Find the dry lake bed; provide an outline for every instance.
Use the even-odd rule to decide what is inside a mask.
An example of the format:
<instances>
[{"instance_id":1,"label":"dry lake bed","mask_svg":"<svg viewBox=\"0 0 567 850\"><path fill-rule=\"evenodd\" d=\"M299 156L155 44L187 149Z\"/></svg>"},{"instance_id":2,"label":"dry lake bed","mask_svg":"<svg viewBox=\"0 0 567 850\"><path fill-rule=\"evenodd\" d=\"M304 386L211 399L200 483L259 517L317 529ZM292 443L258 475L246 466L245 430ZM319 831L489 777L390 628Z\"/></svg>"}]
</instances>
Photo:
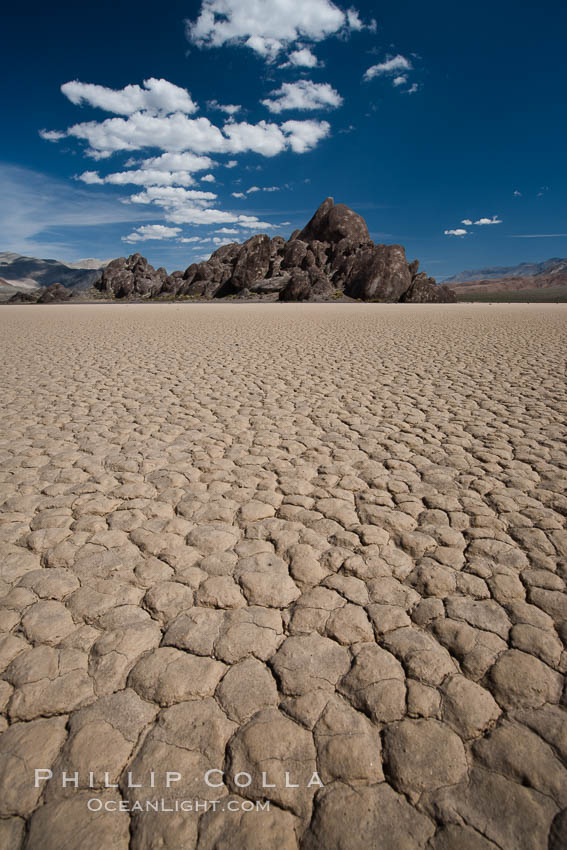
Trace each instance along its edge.
<instances>
[{"instance_id":1,"label":"dry lake bed","mask_svg":"<svg viewBox=\"0 0 567 850\"><path fill-rule=\"evenodd\" d=\"M567 591L567 385L567 305L178 305L7 307L0 311L2 354L0 433L0 847L18 850L450 850L561 850L567 846Z\"/></svg>"}]
</instances>

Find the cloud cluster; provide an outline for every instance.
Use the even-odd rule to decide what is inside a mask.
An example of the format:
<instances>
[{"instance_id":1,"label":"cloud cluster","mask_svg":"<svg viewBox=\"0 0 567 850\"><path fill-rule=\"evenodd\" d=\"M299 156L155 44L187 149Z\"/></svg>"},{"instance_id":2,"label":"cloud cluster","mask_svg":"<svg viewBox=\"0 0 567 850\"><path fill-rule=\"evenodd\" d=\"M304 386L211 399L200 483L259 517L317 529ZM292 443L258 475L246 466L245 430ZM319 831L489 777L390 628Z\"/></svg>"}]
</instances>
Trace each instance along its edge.
<instances>
[{"instance_id":1,"label":"cloud cluster","mask_svg":"<svg viewBox=\"0 0 567 850\"><path fill-rule=\"evenodd\" d=\"M470 219L464 219L461 223L467 226L473 226L471 225L482 226L488 225L499 224L503 221L496 216L490 217L482 217L475 221L473 221Z\"/></svg>"},{"instance_id":2,"label":"cloud cluster","mask_svg":"<svg viewBox=\"0 0 567 850\"><path fill-rule=\"evenodd\" d=\"M244 192L243 191L233 192L231 193L233 197L240 199L245 199L247 195L254 194L258 192L266 192L271 193L275 192L280 191L280 187L277 186L261 187L253 185Z\"/></svg>"},{"instance_id":3,"label":"cloud cluster","mask_svg":"<svg viewBox=\"0 0 567 850\"><path fill-rule=\"evenodd\" d=\"M41 130L43 139L54 142L66 137L74 137L87 143L87 155L97 160L105 159L117 152L142 150L146 148L156 148L170 154L192 153L202 157L207 154L231 154L252 152L269 158L289 149L299 154L310 150L330 132L329 124L323 121L288 121L280 125L262 120L257 123L237 122L231 117L220 128L205 117L192 118L188 116L198 108L187 91L164 81L151 79L144 82L145 89L130 85L119 91L76 81L62 85L62 92L76 104L84 102L127 116L79 123L68 128L66 132ZM343 100L328 84L318 85L311 83L296 90L292 87L282 92L272 111L279 112L287 108L308 109L311 102L315 106L336 105ZM190 172L197 169L180 167L172 170ZM191 181L186 176L184 186ZM177 103L179 110L171 111Z\"/></svg>"},{"instance_id":4,"label":"cloud cluster","mask_svg":"<svg viewBox=\"0 0 567 850\"><path fill-rule=\"evenodd\" d=\"M170 227L157 224L152 225L144 225L137 228L131 233L125 236L121 237L122 241L130 244L143 241L171 239L175 237L181 232L181 228L177 227Z\"/></svg>"},{"instance_id":5,"label":"cloud cluster","mask_svg":"<svg viewBox=\"0 0 567 850\"><path fill-rule=\"evenodd\" d=\"M364 80L368 81L378 76L383 76L396 74L400 72L413 70L411 63L407 58L399 54L378 64L376 64L368 68L364 75Z\"/></svg>"},{"instance_id":6,"label":"cloud cluster","mask_svg":"<svg viewBox=\"0 0 567 850\"><path fill-rule=\"evenodd\" d=\"M187 90L177 86L164 79L149 78L143 82L143 88L137 85L129 85L120 90L115 90L99 85L81 82L76 80L61 85L61 92L75 105L86 104L114 114L128 116L140 111L153 115L164 115L176 112L187 114L194 114L198 109Z\"/></svg>"},{"instance_id":7,"label":"cloud cluster","mask_svg":"<svg viewBox=\"0 0 567 850\"><path fill-rule=\"evenodd\" d=\"M389 57L383 61L368 68L363 76L363 80L368 82L377 77L385 77L391 79L392 85L396 88L400 88L408 83L408 75L413 69L412 62L406 57L400 54ZM403 90L406 94L411 94L417 91L419 87L417 83L412 83L408 88Z\"/></svg>"},{"instance_id":8,"label":"cloud cluster","mask_svg":"<svg viewBox=\"0 0 567 850\"><path fill-rule=\"evenodd\" d=\"M316 83L310 80L302 80L292 83L283 83L281 87L271 92L273 99L268 98L261 101L266 106L270 112L278 114L286 110L297 110L301 111L321 109L336 108L342 105L343 99L339 93L328 83Z\"/></svg>"},{"instance_id":9,"label":"cloud cluster","mask_svg":"<svg viewBox=\"0 0 567 850\"><path fill-rule=\"evenodd\" d=\"M466 227L493 225L502 223L502 220L498 218L499 217L495 215L491 217L482 217L474 221L468 218L463 219L460 223ZM469 231L463 228L452 229L444 230L444 235L463 237L463 236L468 235Z\"/></svg>"},{"instance_id":10,"label":"cloud cluster","mask_svg":"<svg viewBox=\"0 0 567 850\"><path fill-rule=\"evenodd\" d=\"M272 228L272 224L260 220L255 216L243 215L215 208L214 203L218 200L215 193L175 186L148 186L141 192L131 195L128 200L128 204L145 205L161 208L166 223L178 225L183 224L208 225L233 224L238 227L246 229L268 229Z\"/></svg>"},{"instance_id":11,"label":"cloud cluster","mask_svg":"<svg viewBox=\"0 0 567 850\"><path fill-rule=\"evenodd\" d=\"M218 208L218 194L202 190L216 181L212 170L222 164L217 158L248 153L270 158L288 150L299 155L312 150L331 132L327 120L261 120L254 123L236 118L242 106L213 99L207 101L207 109L221 113L218 123L198 114L199 107L187 90L164 79L150 77L141 84L128 85L120 89L74 80L62 84L61 91L76 106L107 111L111 115L97 119L90 116L64 130L41 130L41 137L52 143L71 138L83 143L85 155L101 163L114 155L130 152L136 155L114 170L86 169L76 179L87 186L136 186L141 190L119 200L134 209L134 205L160 209L164 223L143 225L122 238L130 244L155 239L184 239L179 225L231 225L229 236L241 229L271 228L270 223ZM300 4L293 0L203 0L198 17L187 25L190 41L202 48L228 44L246 46L270 61L285 49L288 60L280 67L315 68L321 65L309 46L333 35L344 35L365 28L356 9L342 10L330 0L307 0ZM344 101L331 84L304 80L283 84L261 102L274 116L289 110L301 111L338 108ZM252 186L244 192L234 191L233 197L243 199L257 192L276 192L279 186ZM238 160L230 158L224 164L228 170L238 166ZM199 189L198 172L202 172Z\"/></svg>"},{"instance_id":12,"label":"cloud cluster","mask_svg":"<svg viewBox=\"0 0 567 850\"><path fill-rule=\"evenodd\" d=\"M279 191L280 187L277 186L261 187L254 185L247 190L247 194L250 194L258 192L267 192L269 193Z\"/></svg>"},{"instance_id":13,"label":"cloud cluster","mask_svg":"<svg viewBox=\"0 0 567 850\"><path fill-rule=\"evenodd\" d=\"M221 104L215 99L207 101L207 108L211 110L216 110L221 111L231 116L241 111L242 107L241 105L229 104Z\"/></svg>"},{"instance_id":14,"label":"cloud cluster","mask_svg":"<svg viewBox=\"0 0 567 850\"><path fill-rule=\"evenodd\" d=\"M98 171L88 170L78 175L78 179L89 185L101 185L105 184L120 185L130 184L144 186L170 186L174 185L189 186L196 183L192 173L213 167L215 163L209 157L186 153L168 153L138 161L132 159L127 165L138 165L138 168L133 168L123 171L111 173L101 177ZM206 175L201 179L209 182L214 181L213 175Z\"/></svg>"},{"instance_id":15,"label":"cloud cluster","mask_svg":"<svg viewBox=\"0 0 567 850\"><path fill-rule=\"evenodd\" d=\"M364 26L357 11L352 9L345 13L329 0L229 0L203 0L198 17L193 21L187 21L187 36L190 42L201 48L220 47L227 44L246 47L271 62L280 52L293 46L301 39L319 42L333 35L361 30Z\"/></svg>"},{"instance_id":16,"label":"cloud cluster","mask_svg":"<svg viewBox=\"0 0 567 850\"><path fill-rule=\"evenodd\" d=\"M139 112L126 118L112 118L99 122L87 122L70 126L66 135L85 141L88 145L87 154L96 160L105 159L118 151L135 151L147 148L155 148L170 152L182 152L189 151L199 154L230 154L250 152L269 157L274 156L289 148L297 152L307 151L328 134L329 126L324 122L310 122L308 135L311 141L306 145L306 136L298 122L287 122L281 125L262 120L256 124L228 121L221 129L204 117L192 119L181 113L163 116L155 116Z\"/></svg>"}]
</instances>

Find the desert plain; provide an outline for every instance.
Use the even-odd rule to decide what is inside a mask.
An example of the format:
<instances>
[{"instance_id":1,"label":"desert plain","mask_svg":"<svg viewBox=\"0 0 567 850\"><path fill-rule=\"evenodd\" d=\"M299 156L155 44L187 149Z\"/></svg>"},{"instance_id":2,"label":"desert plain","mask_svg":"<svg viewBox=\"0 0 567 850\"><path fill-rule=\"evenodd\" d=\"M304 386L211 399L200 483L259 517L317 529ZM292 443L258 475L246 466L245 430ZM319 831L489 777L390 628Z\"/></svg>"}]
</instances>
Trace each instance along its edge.
<instances>
[{"instance_id":1,"label":"desert plain","mask_svg":"<svg viewBox=\"0 0 567 850\"><path fill-rule=\"evenodd\" d=\"M16 850L558 850L567 846L567 592L567 391L565 380L567 305L147 304L7 307L1 310L0 525L0 847Z\"/></svg>"}]
</instances>

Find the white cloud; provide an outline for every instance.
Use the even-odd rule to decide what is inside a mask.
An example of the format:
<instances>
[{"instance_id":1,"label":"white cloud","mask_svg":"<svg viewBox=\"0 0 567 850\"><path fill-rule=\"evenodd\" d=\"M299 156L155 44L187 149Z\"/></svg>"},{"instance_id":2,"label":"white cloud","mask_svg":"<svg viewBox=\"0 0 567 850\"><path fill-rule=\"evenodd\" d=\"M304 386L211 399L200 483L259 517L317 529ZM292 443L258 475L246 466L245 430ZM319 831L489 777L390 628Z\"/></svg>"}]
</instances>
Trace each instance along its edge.
<instances>
[{"instance_id":1,"label":"white cloud","mask_svg":"<svg viewBox=\"0 0 567 850\"><path fill-rule=\"evenodd\" d=\"M234 228L228 228L224 227L215 231L215 233L218 233L235 235L239 233L238 229Z\"/></svg>"},{"instance_id":2,"label":"white cloud","mask_svg":"<svg viewBox=\"0 0 567 850\"><path fill-rule=\"evenodd\" d=\"M229 44L247 47L268 60L273 60L280 52L304 37L316 43L332 35L342 32L361 29L363 25L355 9L350 9L347 15L329 0L237 0L203 0L199 15L195 21L187 21L187 36L191 42L202 48L218 47Z\"/></svg>"},{"instance_id":3,"label":"white cloud","mask_svg":"<svg viewBox=\"0 0 567 850\"><path fill-rule=\"evenodd\" d=\"M216 110L221 111L231 116L238 112L243 108L239 105L229 104L224 105L219 103L216 99L212 99L214 100L207 101L207 107L211 110Z\"/></svg>"},{"instance_id":4,"label":"white cloud","mask_svg":"<svg viewBox=\"0 0 567 850\"><path fill-rule=\"evenodd\" d=\"M181 232L181 228L177 227L172 227L157 224L153 225L144 225L137 228L131 233L121 238L123 242L132 243L153 240L161 240L174 238Z\"/></svg>"},{"instance_id":5,"label":"white cloud","mask_svg":"<svg viewBox=\"0 0 567 850\"><path fill-rule=\"evenodd\" d=\"M314 122L287 122L281 126L261 120L258 124L228 121L221 130L206 118L191 119L181 113L165 116L153 116L139 112L127 118L112 118L99 122L86 122L69 127L67 135L86 141L89 146L87 154L98 160L107 158L117 151L133 151L153 147L171 153L193 152L198 154L215 153L235 153L252 152L268 157L274 156L289 148L296 152L303 152L310 149L328 134L328 123L318 122L319 131L315 133ZM305 139L311 139L310 143L304 145Z\"/></svg>"},{"instance_id":6,"label":"white cloud","mask_svg":"<svg viewBox=\"0 0 567 850\"><path fill-rule=\"evenodd\" d=\"M232 192L232 197L240 199L244 199L246 197L245 193L241 192Z\"/></svg>"},{"instance_id":7,"label":"white cloud","mask_svg":"<svg viewBox=\"0 0 567 850\"><path fill-rule=\"evenodd\" d=\"M160 185L166 186L178 184L186 187L196 183L190 172L202 170L215 165L209 157L199 156L189 153L167 154L142 160L130 160L127 164L140 166L126 171L112 173L101 177L97 171L86 171L78 175L78 179L90 185L99 185L108 184L121 185L134 184L143 186ZM208 182L214 179L213 175L208 175Z\"/></svg>"},{"instance_id":8,"label":"white cloud","mask_svg":"<svg viewBox=\"0 0 567 850\"><path fill-rule=\"evenodd\" d=\"M255 185L246 190L246 194L250 194L262 191L263 192L269 192L269 193L273 192L280 191L280 187L276 186L264 187L259 187Z\"/></svg>"},{"instance_id":9,"label":"white cloud","mask_svg":"<svg viewBox=\"0 0 567 850\"><path fill-rule=\"evenodd\" d=\"M397 87L406 83L408 79L407 75L400 75L395 77L392 81L393 87Z\"/></svg>"},{"instance_id":10,"label":"white cloud","mask_svg":"<svg viewBox=\"0 0 567 850\"><path fill-rule=\"evenodd\" d=\"M41 138L47 141L55 142L59 141L65 137L66 133L57 131L50 131L42 129L38 132Z\"/></svg>"},{"instance_id":11,"label":"white cloud","mask_svg":"<svg viewBox=\"0 0 567 850\"><path fill-rule=\"evenodd\" d=\"M135 163L147 168L168 171L181 171L194 172L211 168L216 164L208 156L198 156L189 152L178 153L174 152L169 152Z\"/></svg>"},{"instance_id":12,"label":"white cloud","mask_svg":"<svg viewBox=\"0 0 567 850\"><path fill-rule=\"evenodd\" d=\"M515 197L522 197L522 193L518 190L514 190L513 195Z\"/></svg>"},{"instance_id":13,"label":"white cloud","mask_svg":"<svg viewBox=\"0 0 567 850\"><path fill-rule=\"evenodd\" d=\"M363 77L366 82L378 76L389 75L412 70L412 64L407 58L400 54L388 59L381 63L372 66L367 69Z\"/></svg>"},{"instance_id":14,"label":"white cloud","mask_svg":"<svg viewBox=\"0 0 567 850\"><path fill-rule=\"evenodd\" d=\"M198 190L189 190L182 187L178 187L168 186L164 187L158 186L149 186L144 191L131 196L129 200L133 203L145 203L143 204L156 203L163 207L174 207L187 201L196 202L200 206L207 206L218 197L215 193Z\"/></svg>"},{"instance_id":15,"label":"white cloud","mask_svg":"<svg viewBox=\"0 0 567 850\"><path fill-rule=\"evenodd\" d=\"M87 155L102 161L118 151L134 151L146 148L157 148L169 155L191 154L196 160L187 166L166 164L162 161L157 167L164 170L193 172L201 167L209 168L212 162L200 155L215 153L230 154L252 152L268 157L274 156L287 149L302 153L310 149L328 134L328 124L321 122L317 133L311 121L303 129L299 122L280 126L263 120L256 124L237 122L231 117L220 128L205 117L191 118L186 113L189 107L185 104L185 111L166 112L169 107L182 106L184 97L191 98L186 91L161 80L147 80L145 84L149 89L144 91L138 86L129 86L119 91L77 82L65 85L74 87L68 94L74 102L79 103L84 100L112 111L128 113L126 117L113 117L100 121L87 121L70 126L64 134L57 131L41 131L50 142L66 136L82 140L88 143ZM326 84L310 92L320 105L335 105L343 100ZM304 90L303 97L298 99L297 108L308 108L309 91ZM280 111L288 106L278 103L273 111ZM153 163L147 160L142 167L151 168ZM148 108L130 111L141 104Z\"/></svg>"},{"instance_id":16,"label":"white cloud","mask_svg":"<svg viewBox=\"0 0 567 850\"><path fill-rule=\"evenodd\" d=\"M272 113L280 113L285 110L311 110L325 108L336 108L342 105L343 99L339 93L328 83L315 83L310 80L301 80L294 83L283 83L280 88L271 92L275 99L265 99L261 101Z\"/></svg>"},{"instance_id":17,"label":"white cloud","mask_svg":"<svg viewBox=\"0 0 567 850\"><path fill-rule=\"evenodd\" d=\"M213 203L217 197L214 193L185 189L181 187L155 187L148 187L142 192L130 196L129 203L157 206L163 209L165 221L176 225L181 224L212 225L231 224L241 227L255 229L269 229L273 227L270 223L261 221L255 216L247 216L213 208Z\"/></svg>"},{"instance_id":18,"label":"white cloud","mask_svg":"<svg viewBox=\"0 0 567 850\"><path fill-rule=\"evenodd\" d=\"M291 52L288 57L288 61L279 67L287 67L292 66L299 67L316 68L321 64L313 52L307 47L302 47Z\"/></svg>"},{"instance_id":19,"label":"white cloud","mask_svg":"<svg viewBox=\"0 0 567 850\"><path fill-rule=\"evenodd\" d=\"M491 218L485 217L480 218L473 223L476 225L482 225L480 226L486 225L499 224L503 222L496 215Z\"/></svg>"},{"instance_id":20,"label":"white cloud","mask_svg":"<svg viewBox=\"0 0 567 850\"><path fill-rule=\"evenodd\" d=\"M187 172L172 172L156 169L133 169L109 174L101 178L97 171L86 171L78 175L78 179L85 183L92 185L96 184L100 185L105 184L123 185L132 184L143 186L170 186L174 185L189 186L195 183L194 178Z\"/></svg>"},{"instance_id":21,"label":"white cloud","mask_svg":"<svg viewBox=\"0 0 567 850\"><path fill-rule=\"evenodd\" d=\"M83 83L77 80L65 83L61 87L62 93L75 105L87 104L115 114L129 116L139 111L143 111L153 115L163 115L175 112L192 114L199 109L187 91L163 79L150 78L143 82L144 89L137 85L129 85L120 90L115 90L95 84Z\"/></svg>"},{"instance_id":22,"label":"white cloud","mask_svg":"<svg viewBox=\"0 0 567 850\"><path fill-rule=\"evenodd\" d=\"M472 220L468 219L464 219L461 223L466 226L470 226L473 224Z\"/></svg>"},{"instance_id":23,"label":"white cloud","mask_svg":"<svg viewBox=\"0 0 567 850\"><path fill-rule=\"evenodd\" d=\"M225 165L226 168L231 169L237 166L238 164L239 163L235 160L229 160Z\"/></svg>"},{"instance_id":24,"label":"white cloud","mask_svg":"<svg viewBox=\"0 0 567 850\"><path fill-rule=\"evenodd\" d=\"M348 26L355 31L361 31L364 27L357 10L353 8L349 8L346 13ZM370 27L375 30L375 22L373 21L373 26Z\"/></svg>"},{"instance_id":25,"label":"white cloud","mask_svg":"<svg viewBox=\"0 0 567 850\"><path fill-rule=\"evenodd\" d=\"M105 181L100 177L98 172L90 170L91 171L86 171L81 174L75 178L89 185L103 185Z\"/></svg>"},{"instance_id":26,"label":"white cloud","mask_svg":"<svg viewBox=\"0 0 567 850\"><path fill-rule=\"evenodd\" d=\"M466 229L458 228L456 229L446 230L444 231L444 235L446 235L460 237L466 236L468 232Z\"/></svg>"},{"instance_id":27,"label":"white cloud","mask_svg":"<svg viewBox=\"0 0 567 850\"><path fill-rule=\"evenodd\" d=\"M201 241L200 237L196 236L192 236L194 237L183 237L177 240L178 242L183 243L198 243Z\"/></svg>"},{"instance_id":28,"label":"white cloud","mask_svg":"<svg viewBox=\"0 0 567 850\"><path fill-rule=\"evenodd\" d=\"M294 153L303 153L312 149L316 146L321 139L329 135L330 131L330 126L328 122L324 121L307 120L301 121L289 120L281 125L281 129L287 134L290 147Z\"/></svg>"},{"instance_id":29,"label":"white cloud","mask_svg":"<svg viewBox=\"0 0 567 850\"><path fill-rule=\"evenodd\" d=\"M202 182L211 182L209 183L215 182L215 178L214 175L209 173L200 178Z\"/></svg>"},{"instance_id":30,"label":"white cloud","mask_svg":"<svg viewBox=\"0 0 567 850\"><path fill-rule=\"evenodd\" d=\"M412 94L418 91L419 90L419 86L417 83L413 83L404 93L408 94Z\"/></svg>"},{"instance_id":31,"label":"white cloud","mask_svg":"<svg viewBox=\"0 0 567 850\"><path fill-rule=\"evenodd\" d=\"M238 224L239 227L247 229L255 229L259 227L262 227L266 229L271 229L275 226L266 222L260 221L254 216L239 215L235 223Z\"/></svg>"}]
</instances>

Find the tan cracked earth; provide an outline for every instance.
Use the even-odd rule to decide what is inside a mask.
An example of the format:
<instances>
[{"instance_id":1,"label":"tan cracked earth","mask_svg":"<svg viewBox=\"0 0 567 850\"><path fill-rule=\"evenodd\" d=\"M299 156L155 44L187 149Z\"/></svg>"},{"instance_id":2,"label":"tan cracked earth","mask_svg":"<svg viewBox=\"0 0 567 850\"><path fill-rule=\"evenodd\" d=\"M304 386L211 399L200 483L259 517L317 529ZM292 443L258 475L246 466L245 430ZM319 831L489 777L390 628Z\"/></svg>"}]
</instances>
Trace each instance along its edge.
<instances>
[{"instance_id":1,"label":"tan cracked earth","mask_svg":"<svg viewBox=\"0 0 567 850\"><path fill-rule=\"evenodd\" d=\"M320 850L561 850L567 835L567 703L564 685L567 633L566 305L222 305L9 307L0 312L4 356L0 454L1 512L0 846L13 850ZM146 812L146 800L220 800L206 812ZM89 811L91 800L122 804L123 811ZM53 778L34 787L34 768L52 770ZM254 811L250 802L267 799L270 810ZM164 771L183 776L168 790ZM61 787L62 770L79 785Z\"/></svg>"}]
</instances>

